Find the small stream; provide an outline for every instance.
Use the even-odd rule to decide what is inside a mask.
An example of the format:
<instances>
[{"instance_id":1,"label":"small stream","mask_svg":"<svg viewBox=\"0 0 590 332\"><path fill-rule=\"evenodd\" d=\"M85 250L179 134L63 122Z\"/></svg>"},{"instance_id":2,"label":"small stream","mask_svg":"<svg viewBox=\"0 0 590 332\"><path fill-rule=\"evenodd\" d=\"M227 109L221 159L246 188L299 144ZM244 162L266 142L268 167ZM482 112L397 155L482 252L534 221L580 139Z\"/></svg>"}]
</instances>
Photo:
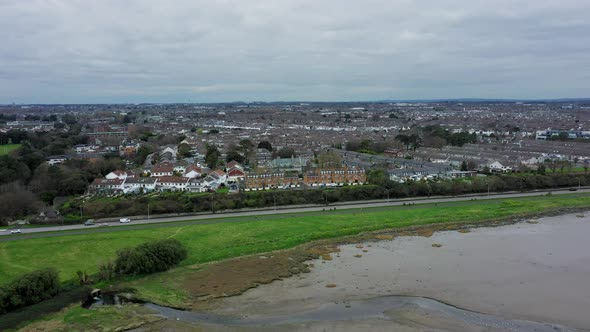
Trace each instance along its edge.
<instances>
[{"instance_id":1,"label":"small stream","mask_svg":"<svg viewBox=\"0 0 590 332\"><path fill-rule=\"evenodd\" d=\"M103 293L100 293L100 295L94 297L90 296L82 303L82 307L88 309L94 309L102 306L119 305L124 305L130 303L138 303L142 304L146 301L142 301L134 297L132 293L116 293L107 292Z\"/></svg>"},{"instance_id":2,"label":"small stream","mask_svg":"<svg viewBox=\"0 0 590 332\"><path fill-rule=\"evenodd\" d=\"M169 319L183 322L235 326L274 326L297 323L302 323L316 321L329 321L352 320L377 319L388 320L394 318L387 314L387 311L398 309L420 309L475 326L499 329L510 331L538 332L575 331L564 326L521 320L511 320L458 308L429 298L405 296L385 296L364 300L350 301L343 303L330 303L324 304L313 310L290 314L276 315L259 315L239 318L223 316L210 313L186 311L161 306L146 302L146 307L155 311L160 315Z\"/></svg>"}]
</instances>

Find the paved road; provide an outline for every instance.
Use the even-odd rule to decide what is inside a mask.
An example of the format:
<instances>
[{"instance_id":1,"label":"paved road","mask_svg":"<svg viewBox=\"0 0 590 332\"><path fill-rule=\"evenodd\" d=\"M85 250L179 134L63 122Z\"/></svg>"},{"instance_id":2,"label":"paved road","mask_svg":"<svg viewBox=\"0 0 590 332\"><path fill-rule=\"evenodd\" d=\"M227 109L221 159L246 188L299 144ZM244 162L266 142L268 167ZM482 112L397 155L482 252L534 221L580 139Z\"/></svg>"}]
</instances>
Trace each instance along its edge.
<instances>
[{"instance_id":1,"label":"paved road","mask_svg":"<svg viewBox=\"0 0 590 332\"><path fill-rule=\"evenodd\" d=\"M549 191L535 191L533 192L496 194L490 195L470 195L454 197L432 198L413 198L387 201L387 200L380 201L345 203L330 204L329 206L313 206L292 208L270 209L250 211L208 214L134 220L129 224L123 224L116 222L104 223L110 227L102 227L97 224L93 226L74 225L28 228L22 229L23 234L19 236L2 238L1 235L10 235L9 230L0 230L0 241L23 238L34 238L64 235L63 231L82 230L79 232L68 232L68 234L84 234L93 231L113 231L120 226L156 224L161 223L189 221L196 221L193 223L218 223L225 222L240 221L239 217L249 217L298 213L305 212L315 212L333 208L342 209L351 209L394 206L398 206L406 204L427 204L472 201L473 199L482 200L538 196L544 195ZM590 193L590 189L581 189L574 192L567 190L560 190L552 191L553 195L580 193ZM149 227L143 227L139 226L125 229L143 229Z\"/></svg>"}]
</instances>

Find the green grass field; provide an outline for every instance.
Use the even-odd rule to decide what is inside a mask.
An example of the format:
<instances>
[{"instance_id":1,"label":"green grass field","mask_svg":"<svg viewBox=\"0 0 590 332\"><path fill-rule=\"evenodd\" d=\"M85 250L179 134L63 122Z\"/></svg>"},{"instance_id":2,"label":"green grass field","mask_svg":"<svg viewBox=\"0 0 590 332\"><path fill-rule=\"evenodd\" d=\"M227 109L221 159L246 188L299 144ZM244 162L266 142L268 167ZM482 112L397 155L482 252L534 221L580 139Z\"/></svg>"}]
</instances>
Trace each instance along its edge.
<instances>
[{"instance_id":1,"label":"green grass field","mask_svg":"<svg viewBox=\"0 0 590 332\"><path fill-rule=\"evenodd\" d=\"M17 149L22 145L20 144L7 144L5 145L0 145L0 156L3 155L9 154L11 152Z\"/></svg>"},{"instance_id":2,"label":"green grass field","mask_svg":"<svg viewBox=\"0 0 590 332\"><path fill-rule=\"evenodd\" d=\"M546 167L546 173L568 173L576 172L577 173L586 172L586 169L583 167L574 167L570 169L565 168L562 170L559 168L556 169L555 172L554 172L549 168L551 167Z\"/></svg>"},{"instance_id":3,"label":"green grass field","mask_svg":"<svg viewBox=\"0 0 590 332\"><path fill-rule=\"evenodd\" d=\"M310 241L356 234L365 231L435 223L481 221L528 215L565 208L577 208L590 207L590 194L579 194L544 196L526 198L439 204L416 205L411 207L398 207L371 209L354 209L320 213L315 215L303 214L264 217L228 223L171 225L155 228L84 234L0 242L0 283L5 283L26 272L45 267L57 267L63 280L75 279L77 269L93 273L97 271L97 264L114 258L117 250L124 247L134 246L150 240L174 237L183 243L189 250L189 257L181 264L190 265L244 255L288 248Z\"/></svg>"}]
</instances>

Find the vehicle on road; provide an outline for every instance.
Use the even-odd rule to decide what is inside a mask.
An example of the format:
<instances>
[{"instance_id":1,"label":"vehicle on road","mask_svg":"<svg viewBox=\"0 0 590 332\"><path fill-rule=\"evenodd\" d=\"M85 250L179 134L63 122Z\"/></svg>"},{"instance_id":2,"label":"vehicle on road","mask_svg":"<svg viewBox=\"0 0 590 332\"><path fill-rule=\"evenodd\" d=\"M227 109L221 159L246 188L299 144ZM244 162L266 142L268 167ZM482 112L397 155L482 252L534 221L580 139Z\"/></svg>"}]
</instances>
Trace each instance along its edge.
<instances>
[{"instance_id":1,"label":"vehicle on road","mask_svg":"<svg viewBox=\"0 0 590 332\"><path fill-rule=\"evenodd\" d=\"M21 229L14 229L10 231L10 234L20 234L22 233Z\"/></svg>"},{"instance_id":2,"label":"vehicle on road","mask_svg":"<svg viewBox=\"0 0 590 332\"><path fill-rule=\"evenodd\" d=\"M95 225L94 220L92 219L88 219L85 223L84 221L84 226L90 226Z\"/></svg>"},{"instance_id":3,"label":"vehicle on road","mask_svg":"<svg viewBox=\"0 0 590 332\"><path fill-rule=\"evenodd\" d=\"M129 223L131 220L128 218L122 218L118 221L121 223Z\"/></svg>"}]
</instances>

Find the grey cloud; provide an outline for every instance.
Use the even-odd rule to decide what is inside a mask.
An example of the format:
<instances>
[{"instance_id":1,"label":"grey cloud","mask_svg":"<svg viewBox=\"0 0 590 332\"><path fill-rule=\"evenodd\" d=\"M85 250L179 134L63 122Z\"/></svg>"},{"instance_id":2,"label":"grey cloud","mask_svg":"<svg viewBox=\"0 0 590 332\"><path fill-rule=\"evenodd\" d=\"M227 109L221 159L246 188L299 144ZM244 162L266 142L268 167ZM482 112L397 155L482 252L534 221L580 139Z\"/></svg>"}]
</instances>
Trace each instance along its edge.
<instances>
[{"instance_id":1,"label":"grey cloud","mask_svg":"<svg viewBox=\"0 0 590 332\"><path fill-rule=\"evenodd\" d=\"M363 1L331 0L173 1L85 1L81 0L25 1L0 0L0 102L98 102L276 100L348 100L475 97L520 98L587 97L590 42L589 2L582 0L547 1L529 0L468 1L450 0L369 0Z\"/></svg>"}]
</instances>

